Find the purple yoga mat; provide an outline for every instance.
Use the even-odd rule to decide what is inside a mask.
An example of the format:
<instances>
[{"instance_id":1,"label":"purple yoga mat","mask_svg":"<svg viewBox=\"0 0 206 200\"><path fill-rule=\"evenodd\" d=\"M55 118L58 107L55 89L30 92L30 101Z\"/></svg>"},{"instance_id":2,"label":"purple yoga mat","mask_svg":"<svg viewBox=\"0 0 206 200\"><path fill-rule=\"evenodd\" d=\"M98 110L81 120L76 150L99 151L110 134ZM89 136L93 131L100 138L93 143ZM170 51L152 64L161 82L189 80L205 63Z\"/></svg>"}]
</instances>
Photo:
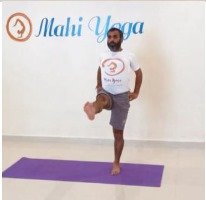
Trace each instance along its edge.
<instances>
[{"instance_id":1,"label":"purple yoga mat","mask_svg":"<svg viewBox=\"0 0 206 200\"><path fill-rule=\"evenodd\" d=\"M113 184L117 184L126 185L141 186L160 187L164 166L162 165L135 164L127 163L121 163L121 172L119 175L115 176L110 175L112 163L108 162L102 162L80 161L63 160L43 159L32 159L23 157L10 167L3 172L2 177L13 178L28 179L49 180L63 181L82 182L96 183Z\"/></svg>"}]
</instances>

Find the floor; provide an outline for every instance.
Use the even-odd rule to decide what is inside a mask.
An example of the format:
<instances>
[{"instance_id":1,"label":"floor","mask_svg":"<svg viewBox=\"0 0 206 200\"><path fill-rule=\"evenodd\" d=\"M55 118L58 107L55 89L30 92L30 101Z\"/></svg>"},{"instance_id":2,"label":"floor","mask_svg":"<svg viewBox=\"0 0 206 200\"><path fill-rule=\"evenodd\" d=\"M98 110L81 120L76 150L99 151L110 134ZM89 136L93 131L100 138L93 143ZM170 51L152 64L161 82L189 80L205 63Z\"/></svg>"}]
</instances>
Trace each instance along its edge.
<instances>
[{"instance_id":1,"label":"floor","mask_svg":"<svg viewBox=\"0 0 206 200\"><path fill-rule=\"evenodd\" d=\"M92 200L166 200L204 200L204 180L205 176L204 171L205 158L204 154L205 148L203 143L182 143L160 142L130 141L125 141L124 151L122 157L122 162L146 164L163 164L165 167L163 175L162 184L160 188L137 186L130 186L103 184L85 183L33 180L14 179L2 178L2 184L3 200ZM113 160L113 141L107 140L72 139L42 138L10 137L4 136L2 140L2 169L5 169L22 157L37 158L68 159L66 160L104 161L109 162Z\"/></svg>"}]
</instances>

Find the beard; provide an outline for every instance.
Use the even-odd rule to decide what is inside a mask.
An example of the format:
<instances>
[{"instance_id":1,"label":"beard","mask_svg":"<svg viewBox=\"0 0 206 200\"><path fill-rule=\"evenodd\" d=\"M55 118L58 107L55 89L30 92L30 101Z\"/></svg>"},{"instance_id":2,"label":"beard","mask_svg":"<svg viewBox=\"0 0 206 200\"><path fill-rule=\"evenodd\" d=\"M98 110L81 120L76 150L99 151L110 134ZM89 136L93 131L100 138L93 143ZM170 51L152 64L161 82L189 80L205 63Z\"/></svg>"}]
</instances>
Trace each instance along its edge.
<instances>
[{"instance_id":1,"label":"beard","mask_svg":"<svg viewBox=\"0 0 206 200\"><path fill-rule=\"evenodd\" d=\"M121 48L121 41L117 42L119 43L112 42L108 43L107 41L107 44L108 48L112 51L119 51Z\"/></svg>"}]
</instances>

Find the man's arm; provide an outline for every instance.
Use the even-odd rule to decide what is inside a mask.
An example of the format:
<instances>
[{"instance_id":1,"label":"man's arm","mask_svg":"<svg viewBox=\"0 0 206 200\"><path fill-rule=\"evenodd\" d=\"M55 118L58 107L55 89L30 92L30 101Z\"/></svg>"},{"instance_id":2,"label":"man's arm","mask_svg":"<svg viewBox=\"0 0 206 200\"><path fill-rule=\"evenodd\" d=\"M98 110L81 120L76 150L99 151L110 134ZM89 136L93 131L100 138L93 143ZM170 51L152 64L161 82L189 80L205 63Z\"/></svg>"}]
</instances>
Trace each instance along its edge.
<instances>
[{"instance_id":1,"label":"man's arm","mask_svg":"<svg viewBox=\"0 0 206 200\"><path fill-rule=\"evenodd\" d=\"M97 84L96 89L101 88L102 87L101 76L101 70L99 66L97 73Z\"/></svg>"},{"instance_id":2,"label":"man's arm","mask_svg":"<svg viewBox=\"0 0 206 200\"><path fill-rule=\"evenodd\" d=\"M141 69L137 69L139 70L135 71L136 78L135 82L135 86L134 91L132 94L130 91L129 95L129 99L130 101L136 99L138 97L140 89L142 82L142 71Z\"/></svg>"}]
</instances>

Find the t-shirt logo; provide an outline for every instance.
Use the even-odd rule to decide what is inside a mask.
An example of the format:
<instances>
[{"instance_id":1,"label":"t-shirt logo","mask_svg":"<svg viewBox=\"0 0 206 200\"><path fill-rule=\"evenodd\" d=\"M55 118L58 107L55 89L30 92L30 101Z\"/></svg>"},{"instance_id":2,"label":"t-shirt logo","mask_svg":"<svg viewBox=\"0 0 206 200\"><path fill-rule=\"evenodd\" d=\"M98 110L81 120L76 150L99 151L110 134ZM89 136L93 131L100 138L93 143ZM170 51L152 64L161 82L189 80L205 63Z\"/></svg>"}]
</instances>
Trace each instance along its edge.
<instances>
[{"instance_id":1,"label":"t-shirt logo","mask_svg":"<svg viewBox=\"0 0 206 200\"><path fill-rule=\"evenodd\" d=\"M120 59L119 58L116 58L112 59L107 59L103 61L102 66L104 68L104 72L109 76L114 76L119 74L123 72L125 68L124 62Z\"/></svg>"}]
</instances>

